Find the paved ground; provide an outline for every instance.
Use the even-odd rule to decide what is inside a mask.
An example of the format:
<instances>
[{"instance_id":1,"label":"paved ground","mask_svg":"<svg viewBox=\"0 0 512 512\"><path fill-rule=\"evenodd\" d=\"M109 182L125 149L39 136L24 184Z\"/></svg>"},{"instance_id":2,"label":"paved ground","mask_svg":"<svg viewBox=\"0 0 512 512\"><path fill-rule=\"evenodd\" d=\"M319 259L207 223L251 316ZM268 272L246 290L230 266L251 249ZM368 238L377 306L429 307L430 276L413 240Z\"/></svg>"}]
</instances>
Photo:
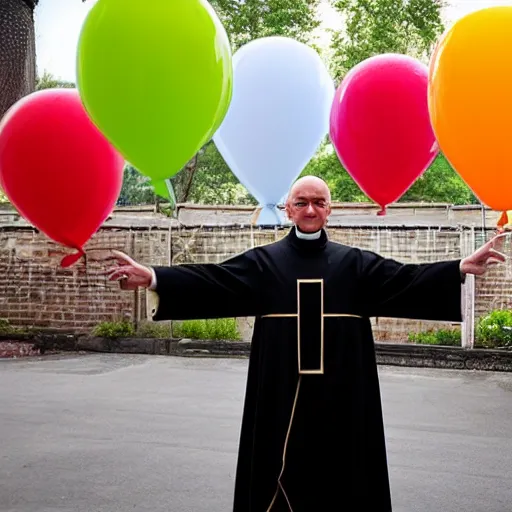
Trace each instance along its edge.
<instances>
[{"instance_id":1,"label":"paved ground","mask_svg":"<svg viewBox=\"0 0 512 512\"><path fill-rule=\"evenodd\" d=\"M117 355L89 355L12 361L0 360L0 509L4 512L165 512L230 512L237 445L247 365L245 360L195 359ZM395 512L511 512L512 505L512 375L380 367Z\"/></svg>"}]
</instances>

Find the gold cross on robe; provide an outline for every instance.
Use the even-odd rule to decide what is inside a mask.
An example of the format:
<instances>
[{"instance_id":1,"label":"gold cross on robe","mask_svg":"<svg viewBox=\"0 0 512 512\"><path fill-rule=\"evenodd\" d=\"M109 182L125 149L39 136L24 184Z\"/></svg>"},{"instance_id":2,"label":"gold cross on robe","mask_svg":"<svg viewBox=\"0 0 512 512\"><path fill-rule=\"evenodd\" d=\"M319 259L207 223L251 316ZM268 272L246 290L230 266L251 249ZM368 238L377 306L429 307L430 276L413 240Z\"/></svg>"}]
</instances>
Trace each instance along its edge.
<instances>
[{"instance_id":1,"label":"gold cross on robe","mask_svg":"<svg viewBox=\"0 0 512 512\"><path fill-rule=\"evenodd\" d=\"M324 313L324 279L298 279L297 284L297 313L265 315L261 318L297 318L298 368L299 374L324 374L324 319L332 317L342 317L363 318L359 315L339 313Z\"/></svg>"}]
</instances>

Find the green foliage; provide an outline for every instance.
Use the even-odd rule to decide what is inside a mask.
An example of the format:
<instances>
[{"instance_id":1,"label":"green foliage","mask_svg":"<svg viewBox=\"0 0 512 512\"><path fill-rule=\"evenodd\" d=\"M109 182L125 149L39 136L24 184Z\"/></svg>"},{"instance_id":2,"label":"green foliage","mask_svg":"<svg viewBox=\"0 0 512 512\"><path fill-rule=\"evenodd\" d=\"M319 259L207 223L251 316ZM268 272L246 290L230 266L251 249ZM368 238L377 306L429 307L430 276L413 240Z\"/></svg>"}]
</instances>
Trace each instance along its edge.
<instances>
[{"instance_id":1,"label":"green foliage","mask_svg":"<svg viewBox=\"0 0 512 512\"><path fill-rule=\"evenodd\" d=\"M240 340L241 337L236 324L236 319L232 318L225 318L223 319L195 320L191 320L180 322L176 322L173 326L173 337L180 338L186 338L208 340Z\"/></svg>"},{"instance_id":2,"label":"green foliage","mask_svg":"<svg viewBox=\"0 0 512 512\"><path fill-rule=\"evenodd\" d=\"M427 170L399 200L401 202L444 202L452 204L478 204L478 201L470 189L452 168L443 156L439 155ZM315 156L306 167L302 175L310 174L321 177L329 184L333 201L350 202L369 202L368 197L364 194L341 164L331 143L326 139Z\"/></svg>"},{"instance_id":3,"label":"green foliage","mask_svg":"<svg viewBox=\"0 0 512 512\"><path fill-rule=\"evenodd\" d=\"M35 86L36 91L45 89L56 88L75 88L75 84L71 82L63 81L57 79L49 72L45 71L41 77L37 77L36 82L36 88Z\"/></svg>"},{"instance_id":4,"label":"green foliage","mask_svg":"<svg viewBox=\"0 0 512 512\"><path fill-rule=\"evenodd\" d=\"M0 318L0 335L14 334L15 329L13 328L8 320Z\"/></svg>"},{"instance_id":5,"label":"green foliage","mask_svg":"<svg viewBox=\"0 0 512 512\"><path fill-rule=\"evenodd\" d=\"M438 0L330 0L346 23L344 28L332 36L332 63L335 76L338 80L352 67L367 57L386 52L406 53L424 59L428 57L435 42L443 30L441 15L442 2ZM211 0L229 35L233 50L254 39L272 35L284 35L312 45L314 32L320 25L316 12L321 0ZM186 167L172 179L179 203L186 201L207 204L241 204L256 205L256 201L231 171L211 140ZM457 204L479 204L474 195L441 154L431 166L402 197L399 201L443 202ZM368 202L367 198L340 163L327 137L302 174L312 174L323 178L330 186L333 200L344 202ZM117 205L155 204L156 198L148 179L128 164L124 172L124 181ZM73 83L58 80L46 71L37 81L36 90L52 87L75 87ZM0 190L0 202L8 202L5 196Z\"/></svg>"},{"instance_id":6,"label":"green foliage","mask_svg":"<svg viewBox=\"0 0 512 512\"><path fill-rule=\"evenodd\" d=\"M290 37L302 42L308 42L312 31L320 25L316 12L320 0L211 0L210 2L224 24L234 51L244 44L256 38L278 35Z\"/></svg>"},{"instance_id":7,"label":"green foliage","mask_svg":"<svg viewBox=\"0 0 512 512\"><path fill-rule=\"evenodd\" d=\"M16 327L12 326L10 322L6 319L0 318L0 335L16 335L33 334L38 331L30 328Z\"/></svg>"},{"instance_id":8,"label":"green foliage","mask_svg":"<svg viewBox=\"0 0 512 512\"><path fill-rule=\"evenodd\" d=\"M337 156L331 143L326 140L322 145L303 171L302 175L312 175L320 177L328 184L331 191L332 200L344 202L366 202L369 200L341 164Z\"/></svg>"},{"instance_id":9,"label":"green foliage","mask_svg":"<svg viewBox=\"0 0 512 512\"><path fill-rule=\"evenodd\" d=\"M211 0L211 4L221 19L228 34L233 52L243 45L254 39L274 35L287 36L302 42L310 42L312 32L321 24L316 15L320 0L246 0L242 2L238 0ZM211 141L172 180L178 202L187 201L210 204L256 204L256 202L227 166Z\"/></svg>"},{"instance_id":10,"label":"green foliage","mask_svg":"<svg viewBox=\"0 0 512 512\"><path fill-rule=\"evenodd\" d=\"M198 156L197 166L190 192L189 200L196 203L217 204L257 204L254 199L231 171L218 151L213 140L203 147Z\"/></svg>"},{"instance_id":11,"label":"green foliage","mask_svg":"<svg viewBox=\"0 0 512 512\"><path fill-rule=\"evenodd\" d=\"M137 336L143 338L169 339L171 336L171 332L170 325L166 323L154 322L143 322L137 330Z\"/></svg>"},{"instance_id":12,"label":"green foliage","mask_svg":"<svg viewBox=\"0 0 512 512\"><path fill-rule=\"evenodd\" d=\"M479 320L476 331L476 338L481 345L487 348L512 347L512 311L508 310L495 310ZM511 330L506 330L508 326Z\"/></svg>"},{"instance_id":13,"label":"green foliage","mask_svg":"<svg viewBox=\"0 0 512 512\"><path fill-rule=\"evenodd\" d=\"M512 348L512 310L494 310L487 315L481 318L476 327L475 338L475 345L486 348ZM415 333L410 333L408 339L413 343L433 345L456 346L461 346L461 334L460 330L438 329L440 330L430 330L425 332Z\"/></svg>"},{"instance_id":14,"label":"green foliage","mask_svg":"<svg viewBox=\"0 0 512 512\"><path fill-rule=\"evenodd\" d=\"M400 199L400 202L414 202L418 201L429 202L441 202L461 205L474 204L479 204L478 200L471 190L450 165L444 156L440 154L425 172Z\"/></svg>"},{"instance_id":15,"label":"green foliage","mask_svg":"<svg viewBox=\"0 0 512 512\"><path fill-rule=\"evenodd\" d=\"M117 201L118 205L130 205L155 204L155 194L148 178L139 173L132 165L126 165L124 170L123 183L120 195Z\"/></svg>"},{"instance_id":16,"label":"green foliage","mask_svg":"<svg viewBox=\"0 0 512 512\"><path fill-rule=\"evenodd\" d=\"M121 338L133 337L135 334L135 329L132 323L127 321L115 321L111 322L104 322L99 324L94 328L93 333L94 336L98 337L114 339Z\"/></svg>"},{"instance_id":17,"label":"green foliage","mask_svg":"<svg viewBox=\"0 0 512 512\"><path fill-rule=\"evenodd\" d=\"M193 320L173 323L172 330L172 337L179 338L204 339L209 340L239 340L241 337L236 324L236 319L232 318L223 318L225 319L202 320ZM143 322L137 330L132 323L128 321L102 322L94 328L92 332L93 336L112 339L135 337L161 339L167 339L171 338L171 331L169 323L163 323ZM0 320L0 335L2 332L2 324Z\"/></svg>"},{"instance_id":18,"label":"green foliage","mask_svg":"<svg viewBox=\"0 0 512 512\"><path fill-rule=\"evenodd\" d=\"M461 346L461 334L460 330L440 329L438 330L430 330L426 332L410 333L408 338L411 343L431 345L452 346Z\"/></svg>"},{"instance_id":19,"label":"green foliage","mask_svg":"<svg viewBox=\"0 0 512 512\"><path fill-rule=\"evenodd\" d=\"M375 55L389 52L407 54L425 61L429 57L435 43L444 30L441 14L443 4L442 0L333 0L333 4L345 21L345 27L333 35L332 43L334 72L337 79L341 79L350 69L365 59Z\"/></svg>"}]
</instances>

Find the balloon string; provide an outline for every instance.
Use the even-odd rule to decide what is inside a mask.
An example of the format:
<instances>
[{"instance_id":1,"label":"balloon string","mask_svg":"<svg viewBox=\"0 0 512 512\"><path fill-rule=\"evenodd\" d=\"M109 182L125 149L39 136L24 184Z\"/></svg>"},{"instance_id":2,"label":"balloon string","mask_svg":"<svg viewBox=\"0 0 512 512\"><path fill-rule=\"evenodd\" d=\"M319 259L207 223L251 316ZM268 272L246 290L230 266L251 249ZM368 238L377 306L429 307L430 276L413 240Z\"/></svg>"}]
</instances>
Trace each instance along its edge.
<instances>
[{"instance_id":1,"label":"balloon string","mask_svg":"<svg viewBox=\"0 0 512 512\"><path fill-rule=\"evenodd\" d=\"M385 216L386 214L386 207L384 206L377 212L377 216Z\"/></svg>"}]
</instances>

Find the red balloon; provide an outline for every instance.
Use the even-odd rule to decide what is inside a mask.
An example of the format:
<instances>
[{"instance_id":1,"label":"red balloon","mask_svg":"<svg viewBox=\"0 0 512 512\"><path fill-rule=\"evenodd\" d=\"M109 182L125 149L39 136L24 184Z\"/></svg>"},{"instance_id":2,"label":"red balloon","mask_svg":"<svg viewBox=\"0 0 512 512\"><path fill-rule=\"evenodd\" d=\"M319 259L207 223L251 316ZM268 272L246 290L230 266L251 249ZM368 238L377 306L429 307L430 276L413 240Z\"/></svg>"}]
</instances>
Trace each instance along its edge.
<instances>
[{"instance_id":1,"label":"red balloon","mask_svg":"<svg viewBox=\"0 0 512 512\"><path fill-rule=\"evenodd\" d=\"M383 208L380 213L384 213L386 205L398 200L414 182L430 165L438 154L437 142L431 125L428 107L428 67L408 56L396 54L383 54L366 60L354 67L345 77L336 92L330 116L330 137L341 163L364 193Z\"/></svg>"},{"instance_id":2,"label":"red balloon","mask_svg":"<svg viewBox=\"0 0 512 512\"><path fill-rule=\"evenodd\" d=\"M89 119L76 89L48 89L31 94L18 101L6 114L0 125L0 185L11 202L25 219L56 242L78 250L78 254L69 256L60 263L64 266L70 266L84 254L83 246L97 230L113 210L121 189L123 177L124 159L113 147Z\"/></svg>"}]
</instances>

